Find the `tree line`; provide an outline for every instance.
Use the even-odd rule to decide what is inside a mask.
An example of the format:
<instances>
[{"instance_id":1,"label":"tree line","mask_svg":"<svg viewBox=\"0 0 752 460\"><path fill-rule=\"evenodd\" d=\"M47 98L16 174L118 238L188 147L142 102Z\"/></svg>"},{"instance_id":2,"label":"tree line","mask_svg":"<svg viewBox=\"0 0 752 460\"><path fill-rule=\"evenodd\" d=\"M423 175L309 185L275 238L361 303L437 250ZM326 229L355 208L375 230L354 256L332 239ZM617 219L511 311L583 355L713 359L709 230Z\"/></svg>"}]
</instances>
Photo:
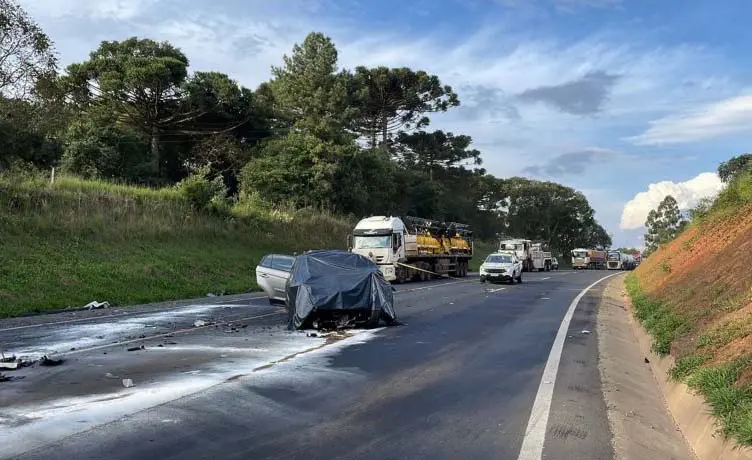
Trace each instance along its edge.
<instances>
[{"instance_id":1,"label":"tree line","mask_svg":"<svg viewBox=\"0 0 752 460\"><path fill-rule=\"evenodd\" d=\"M85 178L101 178L158 187L188 183L234 201L250 200L259 205L321 208L345 215L406 214L471 224L480 238L514 235L548 242L552 248L565 251L574 247L609 247L612 239L597 220L584 194L560 184L517 177L497 178L482 168L482 156L469 135L430 129L431 116L460 106L459 95L436 75L409 68L370 67L340 68L336 46L326 34L312 32L283 57L281 66L271 68L271 78L254 89L244 87L222 72L191 72L187 55L172 44L139 37L103 42L83 61L59 69L52 42L14 0L0 0L0 54L8 57L0 61L0 166L4 170L57 168Z\"/></svg>"}]
</instances>

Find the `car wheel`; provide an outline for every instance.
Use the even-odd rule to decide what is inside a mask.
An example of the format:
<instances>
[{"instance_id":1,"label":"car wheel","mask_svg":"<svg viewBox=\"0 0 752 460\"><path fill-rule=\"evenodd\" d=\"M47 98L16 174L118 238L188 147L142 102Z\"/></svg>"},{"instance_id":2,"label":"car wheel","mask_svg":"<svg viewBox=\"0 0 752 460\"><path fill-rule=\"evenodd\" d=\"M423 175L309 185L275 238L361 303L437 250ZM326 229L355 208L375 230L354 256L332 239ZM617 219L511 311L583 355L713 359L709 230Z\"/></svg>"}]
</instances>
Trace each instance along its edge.
<instances>
[{"instance_id":1,"label":"car wheel","mask_svg":"<svg viewBox=\"0 0 752 460\"><path fill-rule=\"evenodd\" d=\"M519 276L518 274L517 281L518 283L522 283L523 282L522 277L522 273L520 270Z\"/></svg>"}]
</instances>

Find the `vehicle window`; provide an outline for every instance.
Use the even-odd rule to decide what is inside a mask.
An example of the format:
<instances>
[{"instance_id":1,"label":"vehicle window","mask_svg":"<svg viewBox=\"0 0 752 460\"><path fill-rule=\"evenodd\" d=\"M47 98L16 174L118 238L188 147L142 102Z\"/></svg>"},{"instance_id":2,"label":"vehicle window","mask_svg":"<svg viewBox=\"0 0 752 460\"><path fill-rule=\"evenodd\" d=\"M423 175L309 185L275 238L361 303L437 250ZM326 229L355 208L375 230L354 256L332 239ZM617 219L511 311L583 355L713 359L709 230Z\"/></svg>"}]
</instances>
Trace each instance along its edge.
<instances>
[{"instance_id":1,"label":"vehicle window","mask_svg":"<svg viewBox=\"0 0 752 460\"><path fill-rule=\"evenodd\" d=\"M388 248L392 245L392 238L389 234L384 236L356 236L354 239L354 249L365 249Z\"/></svg>"},{"instance_id":2,"label":"vehicle window","mask_svg":"<svg viewBox=\"0 0 752 460\"><path fill-rule=\"evenodd\" d=\"M489 255L486 260L486 262L491 263L512 263L513 261L512 257L509 255Z\"/></svg>"},{"instance_id":3,"label":"vehicle window","mask_svg":"<svg viewBox=\"0 0 752 460\"><path fill-rule=\"evenodd\" d=\"M271 268L272 255L265 255L259 263L259 266L269 268Z\"/></svg>"},{"instance_id":4,"label":"vehicle window","mask_svg":"<svg viewBox=\"0 0 752 460\"><path fill-rule=\"evenodd\" d=\"M291 256L279 255L274 255L271 264L271 268L278 270L289 272L292 268L295 261L295 258Z\"/></svg>"}]
</instances>

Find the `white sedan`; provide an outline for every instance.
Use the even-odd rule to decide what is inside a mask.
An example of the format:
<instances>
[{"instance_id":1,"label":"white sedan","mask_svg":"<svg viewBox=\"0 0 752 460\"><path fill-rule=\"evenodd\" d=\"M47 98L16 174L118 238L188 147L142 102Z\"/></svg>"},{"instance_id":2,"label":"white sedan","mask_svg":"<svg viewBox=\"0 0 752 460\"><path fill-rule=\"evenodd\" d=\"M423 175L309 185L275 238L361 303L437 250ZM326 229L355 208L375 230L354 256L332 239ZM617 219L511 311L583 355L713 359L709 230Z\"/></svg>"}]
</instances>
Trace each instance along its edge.
<instances>
[{"instance_id":1,"label":"white sedan","mask_svg":"<svg viewBox=\"0 0 752 460\"><path fill-rule=\"evenodd\" d=\"M285 293L286 283L290 275L291 270L296 259L295 256L280 254L266 254L256 268L256 280L258 285L266 294L272 304L285 302Z\"/></svg>"},{"instance_id":2,"label":"white sedan","mask_svg":"<svg viewBox=\"0 0 752 460\"><path fill-rule=\"evenodd\" d=\"M516 282L522 283L522 264L514 252L501 252L490 254L480 267L480 279L481 283L487 282L507 281L513 284Z\"/></svg>"}]
</instances>

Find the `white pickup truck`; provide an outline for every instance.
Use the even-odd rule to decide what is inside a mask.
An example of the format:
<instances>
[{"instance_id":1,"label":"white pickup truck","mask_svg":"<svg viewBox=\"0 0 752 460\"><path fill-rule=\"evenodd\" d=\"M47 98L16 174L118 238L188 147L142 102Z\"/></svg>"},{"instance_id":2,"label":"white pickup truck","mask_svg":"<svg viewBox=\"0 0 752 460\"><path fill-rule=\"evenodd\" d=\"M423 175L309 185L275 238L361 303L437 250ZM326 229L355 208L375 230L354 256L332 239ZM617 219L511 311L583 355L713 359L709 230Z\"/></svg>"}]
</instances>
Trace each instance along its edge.
<instances>
[{"instance_id":1,"label":"white pickup truck","mask_svg":"<svg viewBox=\"0 0 752 460\"><path fill-rule=\"evenodd\" d=\"M524 239L508 239L500 241L499 251L513 251L522 262L524 271L550 271L553 264L552 252L543 251L541 243L534 243L530 240Z\"/></svg>"}]
</instances>

